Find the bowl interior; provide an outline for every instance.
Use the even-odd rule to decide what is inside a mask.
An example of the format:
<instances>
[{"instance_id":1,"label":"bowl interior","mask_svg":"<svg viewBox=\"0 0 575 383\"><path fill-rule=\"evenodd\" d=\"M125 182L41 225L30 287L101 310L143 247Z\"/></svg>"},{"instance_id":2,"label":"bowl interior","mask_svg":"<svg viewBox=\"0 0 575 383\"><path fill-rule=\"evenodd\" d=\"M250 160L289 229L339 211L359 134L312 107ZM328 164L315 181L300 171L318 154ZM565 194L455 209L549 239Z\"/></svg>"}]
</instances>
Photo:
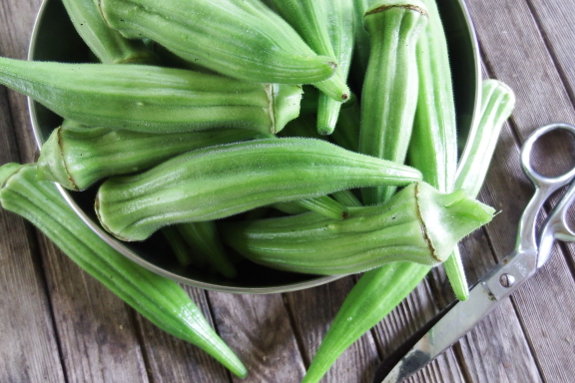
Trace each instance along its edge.
<instances>
[{"instance_id":1,"label":"bowl interior","mask_svg":"<svg viewBox=\"0 0 575 383\"><path fill-rule=\"evenodd\" d=\"M99 225L92 206L96 190L92 188L82 193L76 193L60 188L61 193L76 212L99 236L124 255L151 270L174 280L201 288L220 291L240 293L266 293L292 291L324 284L339 277L319 277L271 270L249 262L243 262L238 265L238 278L230 280L179 267L168 245L160 234L140 243L123 243L111 237ZM462 0L443 0L439 2L442 18L450 21L445 25L451 59L458 126L460 137L465 137L475 117L479 98L480 77L476 43L472 25ZM60 0L44 0L36 21L30 45L29 59L39 61L80 62L90 61L90 52L74 29ZM29 105L31 120L37 145L41 147L52 131L61 123L62 119L38 103L29 99Z\"/></svg>"}]
</instances>

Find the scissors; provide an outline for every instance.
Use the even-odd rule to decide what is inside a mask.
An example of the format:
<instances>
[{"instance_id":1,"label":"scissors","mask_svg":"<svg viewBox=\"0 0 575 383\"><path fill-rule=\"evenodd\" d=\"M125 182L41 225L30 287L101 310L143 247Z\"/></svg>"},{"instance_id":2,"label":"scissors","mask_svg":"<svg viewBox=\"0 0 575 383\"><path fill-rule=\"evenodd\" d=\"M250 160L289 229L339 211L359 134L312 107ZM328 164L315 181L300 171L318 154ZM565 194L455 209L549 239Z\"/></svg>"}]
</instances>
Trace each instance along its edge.
<instances>
[{"instance_id":1,"label":"scissors","mask_svg":"<svg viewBox=\"0 0 575 383\"><path fill-rule=\"evenodd\" d=\"M525 173L535 186L535 193L525 209L519 222L515 249L485 275L471 288L469 298L465 301L454 301L414 335L380 365L372 383L399 383L419 370L461 338L500 303L511 294L526 280L535 274L549 259L555 240L575 242L575 233L568 227L567 213L570 206L575 199L575 167L566 173L556 177L546 177L537 172L532 166L531 162L534 145L540 137L554 130L563 129L575 135L575 127L564 123L556 123L537 128L526 140L521 150L521 164ZM571 185L546 219L537 235L537 219L545 203L553 193L567 185Z\"/></svg>"}]
</instances>

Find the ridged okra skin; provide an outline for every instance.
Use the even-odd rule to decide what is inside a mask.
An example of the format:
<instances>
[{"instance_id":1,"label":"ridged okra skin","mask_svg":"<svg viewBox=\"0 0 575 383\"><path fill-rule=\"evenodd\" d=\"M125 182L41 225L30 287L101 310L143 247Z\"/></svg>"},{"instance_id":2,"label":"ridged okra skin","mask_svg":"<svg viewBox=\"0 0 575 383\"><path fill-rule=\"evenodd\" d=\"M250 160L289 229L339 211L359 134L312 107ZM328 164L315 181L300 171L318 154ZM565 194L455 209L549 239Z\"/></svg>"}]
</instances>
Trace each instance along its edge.
<instances>
[{"instance_id":1,"label":"ridged okra skin","mask_svg":"<svg viewBox=\"0 0 575 383\"><path fill-rule=\"evenodd\" d=\"M90 49L102 63L113 64L124 64L131 63L146 64L157 63L159 60L155 53L150 50L142 40L132 39L127 39L117 31L109 27L104 21L94 0L62 0L68 14L76 30L86 44Z\"/></svg>"},{"instance_id":2,"label":"ridged okra skin","mask_svg":"<svg viewBox=\"0 0 575 383\"><path fill-rule=\"evenodd\" d=\"M416 53L417 41L427 22L426 6L419 2L409 4L399 1L376 2L366 12L364 21L371 38L370 56L362 94L362 108L359 144L359 152L404 164L410 140L418 95L418 75ZM395 193L395 188L371 188L362 190L365 205L384 202Z\"/></svg>"},{"instance_id":3,"label":"ridged okra skin","mask_svg":"<svg viewBox=\"0 0 575 383\"><path fill-rule=\"evenodd\" d=\"M318 56L284 20L259 1L249 0L168 0L160 2L153 0L98 0L99 6L106 22L113 28L118 30L128 38L148 38L159 43L171 51L185 59L229 76L251 82L269 83L309 84L325 80L333 75L337 67L334 57Z\"/></svg>"},{"instance_id":4,"label":"ridged okra skin","mask_svg":"<svg viewBox=\"0 0 575 383\"><path fill-rule=\"evenodd\" d=\"M103 227L120 239L131 241L143 240L160 228L169 224L218 219L270 204L320 196L344 189L365 186L388 185L405 185L421 178L420 172L410 167L345 150L322 140L299 138L273 138L219 146L192 151L176 157L138 175L110 178L101 185L96 198L96 210Z\"/></svg>"},{"instance_id":5,"label":"ridged okra skin","mask_svg":"<svg viewBox=\"0 0 575 383\"><path fill-rule=\"evenodd\" d=\"M211 355L238 376L243 377L247 374L246 368L211 327L199 309L178 284L138 265L113 249L92 231L71 208L66 202L52 182L38 181L36 177L36 170L33 164L23 165L11 163L0 166L0 205L5 209L13 212L27 219L45 234L69 257L81 268L98 280L128 304L161 329L201 348Z\"/></svg>"},{"instance_id":6,"label":"ridged okra skin","mask_svg":"<svg viewBox=\"0 0 575 383\"><path fill-rule=\"evenodd\" d=\"M192 150L204 147L247 140L256 137L259 133L251 130L243 129L216 129L166 134L145 133L98 127L81 126L67 121L62 126L55 129L43 145L37 163L39 179L53 181L70 190L83 191L98 181L111 176L134 173L154 166L176 155Z\"/></svg>"},{"instance_id":7,"label":"ridged okra skin","mask_svg":"<svg viewBox=\"0 0 575 383\"><path fill-rule=\"evenodd\" d=\"M291 120L298 116L302 90L300 86L288 85L247 83L222 76L148 65L78 64L27 61L4 58L0 58L0 83L24 94L41 103L62 117L90 126L100 126L144 132L179 132L226 127L251 129L264 133L277 133Z\"/></svg>"},{"instance_id":8,"label":"ridged okra skin","mask_svg":"<svg viewBox=\"0 0 575 383\"><path fill-rule=\"evenodd\" d=\"M447 258L458 241L482 225L488 223L493 216L494 209L467 197L463 192L441 194L427 183L413 183L400 191L385 204L350 209L346 220L336 220L314 213L248 222L227 223L222 225L225 241L246 258L268 267L295 272L327 275L357 273L395 261L408 261L432 266L436 266Z\"/></svg>"}]
</instances>

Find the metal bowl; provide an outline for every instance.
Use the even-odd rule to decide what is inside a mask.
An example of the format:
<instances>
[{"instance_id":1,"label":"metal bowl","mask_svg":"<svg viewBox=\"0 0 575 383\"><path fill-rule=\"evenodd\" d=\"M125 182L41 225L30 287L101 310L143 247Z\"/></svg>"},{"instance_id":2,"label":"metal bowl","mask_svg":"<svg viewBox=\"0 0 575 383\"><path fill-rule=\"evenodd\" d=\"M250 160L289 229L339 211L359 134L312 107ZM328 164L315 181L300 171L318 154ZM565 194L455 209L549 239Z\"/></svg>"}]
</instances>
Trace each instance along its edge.
<instances>
[{"instance_id":1,"label":"metal bowl","mask_svg":"<svg viewBox=\"0 0 575 383\"><path fill-rule=\"evenodd\" d=\"M179 282L205 289L237 293L276 293L303 289L325 284L340 277L320 277L272 270L246 261L238 265L238 277L232 280L221 278L191 270L182 270L177 264L162 236L156 235L141 243L126 243L118 241L101 228L93 211L94 189L79 193L71 192L59 187L61 193L75 211L93 231L114 248L125 256L143 266L159 274ZM453 79L459 135L465 138L477 114L480 97L480 79L478 49L470 17L462 0L443 0L439 2L442 18L450 21L445 23L448 42ZM39 61L79 62L89 62L90 52L74 29L60 0L44 0L36 20L29 49L28 59ZM41 105L29 99L29 112L37 146L40 148L52 131L61 123L62 119Z\"/></svg>"}]
</instances>

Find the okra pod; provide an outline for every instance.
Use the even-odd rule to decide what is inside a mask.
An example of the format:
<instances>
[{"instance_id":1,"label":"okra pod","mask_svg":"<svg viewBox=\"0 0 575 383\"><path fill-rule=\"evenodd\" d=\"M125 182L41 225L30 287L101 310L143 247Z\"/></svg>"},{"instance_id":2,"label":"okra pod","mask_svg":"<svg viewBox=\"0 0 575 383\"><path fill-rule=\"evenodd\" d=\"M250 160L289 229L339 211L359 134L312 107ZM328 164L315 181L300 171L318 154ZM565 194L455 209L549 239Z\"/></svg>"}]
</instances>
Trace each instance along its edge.
<instances>
[{"instance_id":1,"label":"okra pod","mask_svg":"<svg viewBox=\"0 0 575 383\"><path fill-rule=\"evenodd\" d=\"M83 191L98 181L114 175L129 174L144 170L156 165L169 158L193 149L250 139L255 137L260 133L245 129L216 129L167 134L159 133L146 133L97 127L82 126L66 120L63 125L54 130L41 148L37 166L39 179L57 182L68 190Z\"/></svg>"},{"instance_id":2,"label":"okra pod","mask_svg":"<svg viewBox=\"0 0 575 383\"><path fill-rule=\"evenodd\" d=\"M428 184L421 182L408 185L384 204L350 209L346 220L329 218L317 213L313 213L248 222L222 223L222 234L226 243L250 260L268 267L293 272L328 275L357 273L396 261L408 261L436 267L447 258L458 241L471 232L490 221L494 213L494 209L468 197L461 191L443 195Z\"/></svg>"},{"instance_id":3,"label":"okra pod","mask_svg":"<svg viewBox=\"0 0 575 383\"><path fill-rule=\"evenodd\" d=\"M126 39L117 31L109 27L104 21L94 0L62 0L66 10L76 30L86 44L99 60L104 63L111 64L123 64L128 63L149 64L158 62L158 57L145 44L142 40L132 39Z\"/></svg>"},{"instance_id":4,"label":"okra pod","mask_svg":"<svg viewBox=\"0 0 575 383\"><path fill-rule=\"evenodd\" d=\"M237 274L235 267L228 257L220 239L218 230L214 221L205 221L203 222L192 222L175 225L182 237L190 246L190 250L198 254L203 258L218 272L228 278L234 278Z\"/></svg>"},{"instance_id":5,"label":"okra pod","mask_svg":"<svg viewBox=\"0 0 575 383\"><path fill-rule=\"evenodd\" d=\"M420 172L407 166L345 150L322 140L299 138L275 138L230 144L191 151L173 158L143 173L131 176L109 178L101 185L96 198L96 211L103 226L111 233L121 239L132 241L143 240L163 226L177 223L212 220L233 215L264 205L325 195L343 189L365 186L390 185L404 185L421 179Z\"/></svg>"},{"instance_id":6,"label":"okra pod","mask_svg":"<svg viewBox=\"0 0 575 383\"><path fill-rule=\"evenodd\" d=\"M482 84L482 94L480 119L476 125L471 127L462 156L457 168L457 173L454 188L464 190L470 197L477 197L482 186L498 140L499 134L505 120L510 116L515 104L514 94L508 86L498 80L485 80ZM462 261L457 246L452 254L443 265L456 297L461 300L466 300L469 295L469 290Z\"/></svg>"},{"instance_id":7,"label":"okra pod","mask_svg":"<svg viewBox=\"0 0 575 383\"><path fill-rule=\"evenodd\" d=\"M28 61L0 58L0 83L24 94L41 103L62 117L90 126L99 126L145 132L179 132L227 127L251 129L265 133L278 133L287 122L298 116L301 96L301 86L247 83L222 76L148 65L78 64Z\"/></svg>"},{"instance_id":8,"label":"okra pod","mask_svg":"<svg viewBox=\"0 0 575 383\"><path fill-rule=\"evenodd\" d=\"M470 131L457 168L457 175L454 188L463 189L469 196L474 197L478 195L483 184L504 122L509 118L515 106L515 96L513 91L501 81L490 79L482 81L482 97L480 118L477 124Z\"/></svg>"},{"instance_id":9,"label":"okra pod","mask_svg":"<svg viewBox=\"0 0 575 383\"><path fill-rule=\"evenodd\" d=\"M417 0L407 4L402 0L375 2L365 15L365 26L371 36L370 56L361 98L362 104L359 146L359 152L403 164L407 154L417 102L418 88L418 75L416 53L416 43L427 22L427 15L425 6ZM396 192L394 186L362 189L364 204L377 204L385 201Z\"/></svg>"},{"instance_id":10,"label":"okra pod","mask_svg":"<svg viewBox=\"0 0 575 383\"><path fill-rule=\"evenodd\" d=\"M27 219L48 237L81 268L101 282L119 297L157 326L170 334L196 345L211 355L238 376L244 377L248 372L241 362L210 326L199 309L190 299L186 292L176 283L145 269L114 250L89 228L65 201L52 182L38 181L36 177L36 170L34 164L24 165L10 163L0 167L0 203L4 209L11 211Z\"/></svg>"},{"instance_id":11,"label":"okra pod","mask_svg":"<svg viewBox=\"0 0 575 383\"><path fill-rule=\"evenodd\" d=\"M161 229L161 233L168 243L174 254L180 266L185 268L189 266L199 266L196 261L196 259L192 254L187 243L182 237L180 233L175 226L168 226Z\"/></svg>"},{"instance_id":12,"label":"okra pod","mask_svg":"<svg viewBox=\"0 0 575 383\"><path fill-rule=\"evenodd\" d=\"M310 48L285 20L258 1L248 0L168 0L160 2L153 0L97 0L102 14L109 26L120 31L126 38L140 38L145 37L157 42L182 58L228 76L250 82L263 83L308 84L326 80L333 75L337 67L334 57L319 56Z\"/></svg>"}]
</instances>

